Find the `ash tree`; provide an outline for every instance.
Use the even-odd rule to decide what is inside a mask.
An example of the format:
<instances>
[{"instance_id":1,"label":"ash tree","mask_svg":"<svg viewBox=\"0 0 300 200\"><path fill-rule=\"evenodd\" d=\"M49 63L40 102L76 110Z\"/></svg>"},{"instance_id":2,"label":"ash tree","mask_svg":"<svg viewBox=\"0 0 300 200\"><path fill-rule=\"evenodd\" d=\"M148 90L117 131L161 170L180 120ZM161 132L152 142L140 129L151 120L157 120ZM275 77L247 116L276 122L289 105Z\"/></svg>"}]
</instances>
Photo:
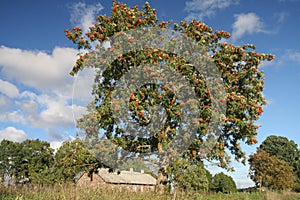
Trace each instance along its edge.
<instances>
[{"instance_id":1,"label":"ash tree","mask_svg":"<svg viewBox=\"0 0 300 200\"><path fill-rule=\"evenodd\" d=\"M250 171L250 178L255 182L258 187L266 187L270 189L277 190L284 190L293 189L295 185L295 176L293 171L293 167L283 160L278 159L276 156L272 156L262 149L258 149L257 152L249 157Z\"/></svg>"},{"instance_id":2,"label":"ash tree","mask_svg":"<svg viewBox=\"0 0 300 200\"><path fill-rule=\"evenodd\" d=\"M203 160L216 161L219 166L229 169L230 156L229 151L239 161L245 162L245 154L240 146L241 141L249 145L257 143L256 137L258 126L255 122L263 112L263 106L266 102L262 94L264 86L264 74L258 67L263 60L273 60L273 55L255 52L255 45L249 44L238 46L224 42L230 37L230 33L222 30L213 31L211 27L197 20L174 22L159 21L156 15L156 9L151 8L147 1L140 10L139 6L131 7L114 0L110 16L101 15L96 18L96 22L85 34L80 26L65 31L67 38L73 42L83 52L79 56L70 74L74 75L88 67L96 68L95 84L92 92L94 108L84 115L78 122L79 128L83 130L87 140L104 137L120 149L135 154L152 153L156 152L165 153L163 157L159 157L160 163L164 162L166 157L173 156L172 162L161 165L167 173L174 174L195 163L202 164ZM219 76L210 86L207 82L204 71L199 71L189 59L196 52L188 51L184 55L173 51L168 51L162 47L169 45L176 37L166 39L161 35L154 39L142 49L132 49L128 51L119 51L119 47L127 48L148 41L151 34L139 34L139 31L153 30L151 28L168 34L172 30L188 40L191 40L202 49L204 58L214 64ZM157 84L143 84L138 88L129 93L121 91L115 95L114 91L123 77L129 74L128 81L133 82L140 80L140 76L158 77L162 70L165 76L173 73L178 74L186 80L196 97L196 103L191 106L192 110L196 110L199 115L189 118L189 122L181 123L189 113L183 111L184 106L189 106L190 101L184 102L180 101L180 96L176 95L175 90L187 90L180 85L176 88L172 88L179 80L173 80L167 83L161 82ZM188 147L180 152L173 149L165 149L179 134L181 138L178 143L183 143L185 139L190 139L191 143ZM130 120L135 121L138 127L129 127L127 131L121 128L129 121L120 114L121 124L116 117L116 113L120 113L124 109L128 109L130 113ZM141 133L142 128L154 121L159 121L162 125L160 129L151 134ZM221 121L217 124L210 123L217 108L215 102L225 105L227 109L222 115L217 117ZM157 105L164 109L155 112L164 112L163 118L159 115L152 115L151 108ZM223 88L225 92L224 98L218 100L213 96L219 91L219 87ZM165 71L152 65L158 66L165 65L169 67L170 71ZM129 73L137 69L140 65L142 69L140 74ZM115 101L117 96L126 96L125 101ZM197 127L195 133L189 129L192 125ZM154 43L163 48L150 48ZM112 53L114 60L104 56ZM137 33L139 40L133 37L133 33ZM123 37L123 40L116 40L117 36ZM201 60L195 61L201 65ZM209 135L214 137L211 141Z\"/></svg>"},{"instance_id":3,"label":"ash tree","mask_svg":"<svg viewBox=\"0 0 300 200\"><path fill-rule=\"evenodd\" d=\"M298 146L294 141L282 136L278 136L272 135L266 138L259 147L259 149L263 150L269 154L270 156L274 156L281 160L285 161L286 162L291 166L293 167L293 170L297 180L296 179L296 184L294 190L298 192L300 192L300 151L298 148Z\"/></svg>"},{"instance_id":4,"label":"ash tree","mask_svg":"<svg viewBox=\"0 0 300 200\"><path fill-rule=\"evenodd\" d=\"M53 152L54 150L50 148L50 144L48 142L37 140L26 140L20 143L6 140L2 140L0 144L0 167L1 181L6 183L8 185L15 186L32 185L41 186L46 185L50 183L51 171L54 164L54 159Z\"/></svg>"}]
</instances>

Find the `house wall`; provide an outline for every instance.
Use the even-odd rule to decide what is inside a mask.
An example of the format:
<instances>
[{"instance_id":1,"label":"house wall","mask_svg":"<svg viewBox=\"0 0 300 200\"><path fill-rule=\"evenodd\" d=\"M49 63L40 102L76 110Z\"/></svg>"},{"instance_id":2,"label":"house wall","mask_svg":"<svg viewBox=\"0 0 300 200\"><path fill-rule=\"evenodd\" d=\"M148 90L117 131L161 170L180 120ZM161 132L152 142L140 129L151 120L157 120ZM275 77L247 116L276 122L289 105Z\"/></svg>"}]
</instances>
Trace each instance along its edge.
<instances>
[{"instance_id":1,"label":"house wall","mask_svg":"<svg viewBox=\"0 0 300 200\"><path fill-rule=\"evenodd\" d=\"M106 183L106 184L102 186L107 187L113 189L118 189L119 191L128 190L135 192L140 192L153 191L155 190L155 186L153 185L139 185L123 184L118 184Z\"/></svg>"},{"instance_id":2,"label":"house wall","mask_svg":"<svg viewBox=\"0 0 300 200\"><path fill-rule=\"evenodd\" d=\"M100 186L105 184L105 183L99 175L95 174L94 173L91 181L91 179L88 175L88 173L84 173L78 180L76 184L77 186L82 187L95 187Z\"/></svg>"},{"instance_id":3,"label":"house wall","mask_svg":"<svg viewBox=\"0 0 300 200\"><path fill-rule=\"evenodd\" d=\"M155 186L153 185L140 185L122 184L107 183L97 174L93 174L93 177L91 181L91 179L88 175L88 173L84 173L78 180L76 184L79 187L100 187L110 189L115 189L121 191L125 190L129 190L135 192L140 192L153 191L155 190Z\"/></svg>"}]
</instances>

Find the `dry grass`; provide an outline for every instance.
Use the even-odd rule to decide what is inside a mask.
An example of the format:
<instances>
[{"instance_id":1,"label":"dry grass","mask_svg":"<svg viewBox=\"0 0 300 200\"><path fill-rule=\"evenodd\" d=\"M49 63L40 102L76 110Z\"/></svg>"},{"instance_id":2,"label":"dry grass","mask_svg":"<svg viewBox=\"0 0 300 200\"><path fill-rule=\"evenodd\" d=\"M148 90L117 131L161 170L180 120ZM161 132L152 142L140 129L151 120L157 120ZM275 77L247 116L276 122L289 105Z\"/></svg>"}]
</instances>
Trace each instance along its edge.
<instances>
[{"instance_id":1,"label":"dry grass","mask_svg":"<svg viewBox=\"0 0 300 200\"><path fill-rule=\"evenodd\" d=\"M265 195L265 199L268 200L298 200L300 199L300 195L299 193L289 192L285 191L281 192L268 191Z\"/></svg>"},{"instance_id":2,"label":"dry grass","mask_svg":"<svg viewBox=\"0 0 300 200\"><path fill-rule=\"evenodd\" d=\"M135 193L127 191L111 190L105 190L102 188L90 189L92 188L77 188L73 185L57 185L54 187L41 189L25 188L19 189L17 190L0 187L0 199L7 200L100 200L149 200L147 199L156 200L174 200L174 196L171 194L158 194L153 192ZM182 192L177 192L175 200L221 200L225 199L230 200L295 200L300 199L300 194L285 192L280 193L276 192L256 193L252 193L216 194L203 194L195 192L184 193Z\"/></svg>"}]
</instances>

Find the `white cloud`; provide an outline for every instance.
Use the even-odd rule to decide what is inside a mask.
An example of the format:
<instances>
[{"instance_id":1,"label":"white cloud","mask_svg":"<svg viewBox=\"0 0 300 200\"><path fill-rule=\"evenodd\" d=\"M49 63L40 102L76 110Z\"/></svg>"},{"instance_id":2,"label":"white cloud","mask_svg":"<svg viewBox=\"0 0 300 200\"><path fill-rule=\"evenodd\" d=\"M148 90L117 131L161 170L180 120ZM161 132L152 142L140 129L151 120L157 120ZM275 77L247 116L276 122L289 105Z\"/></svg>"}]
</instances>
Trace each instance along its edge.
<instances>
[{"instance_id":1,"label":"white cloud","mask_svg":"<svg viewBox=\"0 0 300 200\"><path fill-rule=\"evenodd\" d=\"M95 69L93 68L86 68L82 71L79 71L76 76L74 81L73 88L72 96L74 99L75 100L83 103L86 104L90 101L92 100L91 97L91 90L92 92L95 76Z\"/></svg>"},{"instance_id":2,"label":"white cloud","mask_svg":"<svg viewBox=\"0 0 300 200\"><path fill-rule=\"evenodd\" d=\"M50 134L50 130L54 128L60 127L71 129L75 127L73 112L78 119L85 110L85 107L91 97L92 85L94 78L92 70L84 70L77 79L76 84L74 85L74 78L69 75L70 70L74 64L78 51L74 49L56 47L51 54L40 51L31 51L1 46L0 49L0 66L1 78L19 83L22 87L22 92L14 85L7 81L0 80L0 92L4 94L0 96L0 103L1 107L0 120L2 122L16 123L30 126L36 128L41 128ZM74 95L74 105L72 105L72 99ZM75 87L73 93L73 84ZM61 134L61 131L56 132Z\"/></svg>"},{"instance_id":3,"label":"white cloud","mask_svg":"<svg viewBox=\"0 0 300 200\"><path fill-rule=\"evenodd\" d=\"M66 91L71 93L71 87L74 79L70 76L68 74L75 62L75 58L78 51L74 49L68 48L64 48L56 47L53 51L51 55L41 51L35 51L23 50L15 48L11 48L2 46L0 48L0 64L2 67L1 74L6 76L10 79L15 80L27 86L32 87L39 90L47 91L58 91L62 93L66 88L70 87L70 91Z\"/></svg>"},{"instance_id":4,"label":"white cloud","mask_svg":"<svg viewBox=\"0 0 300 200\"><path fill-rule=\"evenodd\" d=\"M14 127L8 127L2 130L0 130L0 141L4 139L16 142L20 142L24 141L27 137L26 133L22 130L19 130Z\"/></svg>"},{"instance_id":5,"label":"white cloud","mask_svg":"<svg viewBox=\"0 0 300 200\"><path fill-rule=\"evenodd\" d=\"M50 143L50 147L55 150L55 152L60 148L63 143L64 142L58 141L53 141L51 142Z\"/></svg>"},{"instance_id":6,"label":"white cloud","mask_svg":"<svg viewBox=\"0 0 300 200\"><path fill-rule=\"evenodd\" d=\"M4 113L0 113L0 121L3 122L10 122L18 124L26 124L26 116L25 118L20 110L11 110L9 111L8 111Z\"/></svg>"},{"instance_id":7,"label":"white cloud","mask_svg":"<svg viewBox=\"0 0 300 200\"><path fill-rule=\"evenodd\" d=\"M233 25L232 24L233 29L232 36L232 40L235 41L242 37L242 36L246 34L250 34L262 32L266 33L265 29L264 31L264 26L262 20L254 13L248 13L246 14L239 14L235 15L235 21Z\"/></svg>"},{"instance_id":8,"label":"white cloud","mask_svg":"<svg viewBox=\"0 0 300 200\"><path fill-rule=\"evenodd\" d=\"M285 22L289 15L289 13L287 12L278 12L280 13L275 13L274 16L277 20L278 23L282 23Z\"/></svg>"},{"instance_id":9,"label":"white cloud","mask_svg":"<svg viewBox=\"0 0 300 200\"><path fill-rule=\"evenodd\" d=\"M252 180L245 176L246 177L240 177L236 179L235 180L237 187L238 188L247 188L255 186L255 184Z\"/></svg>"},{"instance_id":10,"label":"white cloud","mask_svg":"<svg viewBox=\"0 0 300 200\"><path fill-rule=\"evenodd\" d=\"M70 130L75 128L75 120L81 117L81 116L86 110L85 105L81 106L76 104L71 105L69 102L69 99L57 96L52 96L45 94L41 95L31 94L30 99L21 99L15 102L14 108L5 112L0 113L0 122L7 122L20 124L27 125L34 128L41 128L45 130L49 135L49 136L54 138L65 139L65 136L59 137L58 134L65 135L60 129L62 128Z\"/></svg>"},{"instance_id":11,"label":"white cloud","mask_svg":"<svg viewBox=\"0 0 300 200\"><path fill-rule=\"evenodd\" d=\"M54 127L55 126L64 126L69 127L74 125L73 120L72 111L72 107L68 104L67 100L60 98L55 98L48 96L45 96L39 100L45 102L41 102L48 108L41 112L39 116L40 120L40 124L39 125ZM34 124L37 125L39 124Z\"/></svg>"},{"instance_id":12,"label":"white cloud","mask_svg":"<svg viewBox=\"0 0 300 200\"><path fill-rule=\"evenodd\" d=\"M239 3L239 0L194 0L190 1L187 1L186 4L185 9L183 9L189 13L187 17L186 16L186 20L191 20L193 19L202 20L206 17L210 17L214 16L215 12L218 10L220 10L229 7L230 5L234 5Z\"/></svg>"},{"instance_id":13,"label":"white cloud","mask_svg":"<svg viewBox=\"0 0 300 200\"><path fill-rule=\"evenodd\" d=\"M12 105L12 101L6 96L4 96L0 95L0 111L1 113L6 111L10 110Z\"/></svg>"},{"instance_id":14,"label":"white cloud","mask_svg":"<svg viewBox=\"0 0 300 200\"><path fill-rule=\"evenodd\" d=\"M17 87L11 83L7 81L1 80L0 78L0 93L2 93L6 95L11 98L14 98L19 96L19 91Z\"/></svg>"},{"instance_id":15,"label":"white cloud","mask_svg":"<svg viewBox=\"0 0 300 200\"><path fill-rule=\"evenodd\" d=\"M284 56L285 59L287 60L296 62L300 64L300 54L299 50L298 52L296 51L288 50L286 54Z\"/></svg>"},{"instance_id":16,"label":"white cloud","mask_svg":"<svg viewBox=\"0 0 300 200\"><path fill-rule=\"evenodd\" d=\"M71 22L74 26L78 26L82 28L85 33L89 28L95 22L95 18L98 13L104 8L100 3L98 3L94 5L88 5L84 3L80 2L72 5L71 10L71 16L70 20Z\"/></svg>"},{"instance_id":17,"label":"white cloud","mask_svg":"<svg viewBox=\"0 0 300 200\"><path fill-rule=\"evenodd\" d=\"M70 48L56 47L49 53L44 51L34 50L25 50L0 46L0 72L1 76L0 81L0 103L1 107L0 118L0 122L22 124L31 128L40 128L47 132L49 137L56 141L69 140L71 135L67 132L75 130L74 116L78 119L85 110L85 106L91 98L92 84L94 79L93 70L84 70L76 80L76 85L74 82L74 77L70 76L69 73L75 63L78 50ZM94 23L96 14L104 8L101 4L89 5L82 3L78 3L72 5L71 21L74 25L79 26L86 30ZM12 83L16 83L23 88L18 88Z\"/></svg>"}]
</instances>

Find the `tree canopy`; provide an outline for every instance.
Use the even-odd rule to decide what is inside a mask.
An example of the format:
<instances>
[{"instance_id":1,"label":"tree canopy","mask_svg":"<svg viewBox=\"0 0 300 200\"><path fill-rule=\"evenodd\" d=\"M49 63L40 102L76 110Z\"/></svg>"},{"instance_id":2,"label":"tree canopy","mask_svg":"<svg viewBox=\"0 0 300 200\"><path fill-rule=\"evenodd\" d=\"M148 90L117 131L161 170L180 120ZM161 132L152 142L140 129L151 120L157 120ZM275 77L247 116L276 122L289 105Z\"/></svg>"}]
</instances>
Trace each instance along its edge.
<instances>
[{"instance_id":1,"label":"tree canopy","mask_svg":"<svg viewBox=\"0 0 300 200\"><path fill-rule=\"evenodd\" d=\"M282 136L278 136L272 135L266 138L259 147L259 149L261 149L268 153L270 156L274 156L281 160L285 161L286 162L291 166L293 167L294 174L296 175L297 179L295 189L296 191L300 192L300 151L298 148L298 146L294 141Z\"/></svg>"},{"instance_id":2,"label":"tree canopy","mask_svg":"<svg viewBox=\"0 0 300 200\"><path fill-rule=\"evenodd\" d=\"M228 167L230 157L227 152L231 152L237 160L245 160L245 154L240 146L240 141L250 145L257 142L256 138L258 126L255 122L263 112L263 106L266 102L262 94L264 83L263 73L258 67L263 60L273 60L273 55L255 52L255 45L249 44L237 46L223 42L231 36L227 31L215 31L204 23L195 20L175 22L158 21L156 14L156 9L151 8L147 1L142 8L130 7L114 0L110 16L101 15L96 18L96 23L90 27L88 31L84 32L81 27L75 27L70 30L65 30L66 35L83 53L79 56L71 73L71 76L88 67L96 68L95 85L92 93L94 97L94 108L82 118L80 127L85 131L87 140L103 137L130 154L135 155L157 154L162 166L168 166L169 171L179 170L187 164L197 162L202 163L203 159L212 160L218 160L221 167ZM186 140L190 141L185 148L175 148L184 144ZM176 140L177 145L169 145ZM172 162L165 162L173 157Z\"/></svg>"},{"instance_id":3,"label":"tree canopy","mask_svg":"<svg viewBox=\"0 0 300 200\"><path fill-rule=\"evenodd\" d=\"M59 182L73 181L76 175L77 175L82 172L87 172L91 174L95 172L97 172L98 168L103 167L104 167L102 163L96 159L97 158L93 155L91 153L85 146L82 141L77 139L70 142L65 142L57 151L55 155L55 160L56 162L54 167L56 171L55 172L56 175Z\"/></svg>"},{"instance_id":4,"label":"tree canopy","mask_svg":"<svg viewBox=\"0 0 300 200\"><path fill-rule=\"evenodd\" d=\"M190 166L178 173L176 178L176 182L179 187L180 188L186 190L204 191L208 191L210 182L211 181L207 179L211 178L208 176L211 175L204 167L204 165L193 165L195 166Z\"/></svg>"},{"instance_id":5,"label":"tree canopy","mask_svg":"<svg viewBox=\"0 0 300 200\"><path fill-rule=\"evenodd\" d=\"M1 180L9 185L21 185L29 183L30 184L42 184L47 182L45 175L49 173L49 169L53 166L54 162L53 153L54 150L50 148L50 144L48 142L37 140L26 140L20 143L10 141L6 140L2 140L0 144L0 164Z\"/></svg>"},{"instance_id":6,"label":"tree canopy","mask_svg":"<svg viewBox=\"0 0 300 200\"><path fill-rule=\"evenodd\" d=\"M212 189L217 192L228 193L236 192L237 190L236 184L235 183L233 179L229 176L222 172L220 173L215 174L212 180Z\"/></svg>"},{"instance_id":7,"label":"tree canopy","mask_svg":"<svg viewBox=\"0 0 300 200\"><path fill-rule=\"evenodd\" d=\"M299 160L299 151L298 146L294 141L282 136L278 136L272 135L266 138L259 147L261 149L265 151L271 156L275 156L279 159L283 160L290 164L290 165L295 166L298 164Z\"/></svg>"},{"instance_id":8,"label":"tree canopy","mask_svg":"<svg viewBox=\"0 0 300 200\"><path fill-rule=\"evenodd\" d=\"M279 159L275 156L271 156L265 151L261 149L258 149L257 152L249 157L250 171L250 175L251 179L255 182L257 186L262 187L266 187L270 189L281 190L288 189L292 189L295 185L295 176L293 171L293 167L289 165L289 163Z\"/></svg>"}]
</instances>

